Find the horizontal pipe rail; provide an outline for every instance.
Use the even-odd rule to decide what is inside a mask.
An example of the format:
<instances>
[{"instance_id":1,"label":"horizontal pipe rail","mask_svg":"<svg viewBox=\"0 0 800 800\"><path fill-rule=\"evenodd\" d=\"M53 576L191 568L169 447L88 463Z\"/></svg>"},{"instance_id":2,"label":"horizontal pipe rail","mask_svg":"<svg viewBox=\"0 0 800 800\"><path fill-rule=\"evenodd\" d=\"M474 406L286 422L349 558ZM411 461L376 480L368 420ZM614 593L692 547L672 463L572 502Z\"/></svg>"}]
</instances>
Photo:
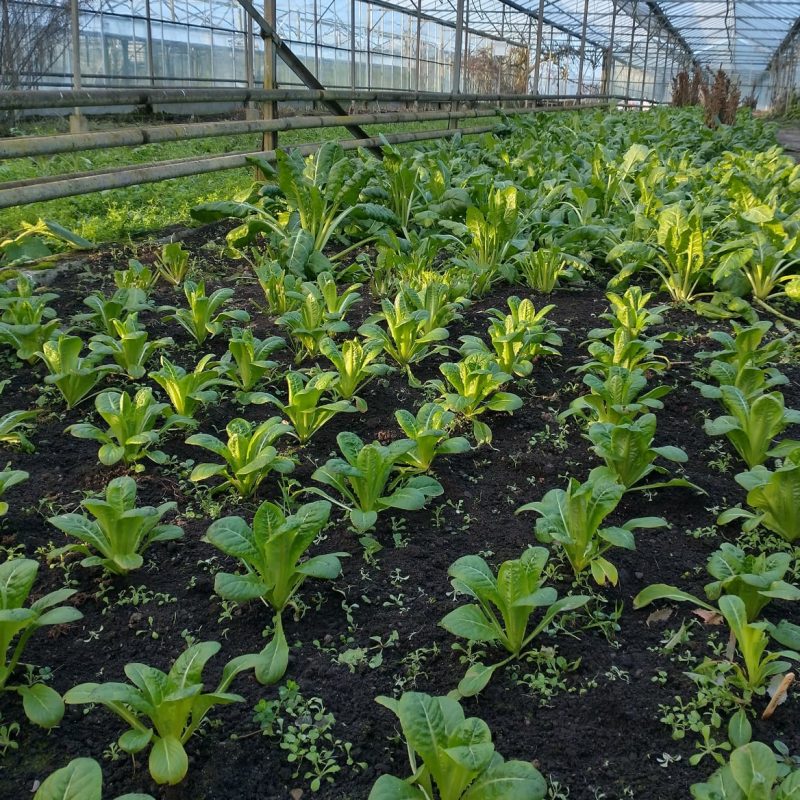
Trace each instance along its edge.
<instances>
[{"instance_id":1,"label":"horizontal pipe rail","mask_svg":"<svg viewBox=\"0 0 800 800\"><path fill-rule=\"evenodd\" d=\"M270 120L253 120L171 124L86 133L0 139L0 159L42 156L63 153L151 144L254 133L335 127L351 124L363 125L434 121L492 117L502 113L512 113L533 109L519 109L483 108L453 111L401 112L382 112L345 115L322 115L287 117ZM561 106L536 108L536 112L561 111Z\"/></svg>"},{"instance_id":2,"label":"horizontal pipe rail","mask_svg":"<svg viewBox=\"0 0 800 800\"><path fill-rule=\"evenodd\" d=\"M466 94L400 91L377 91L282 89L278 90L217 88L195 89L171 89L134 88L130 89L111 89L0 91L0 110L26 110L83 107L139 106L196 103L298 102L352 101L357 102L499 102L599 100L633 100L623 95L604 95Z\"/></svg>"}]
</instances>

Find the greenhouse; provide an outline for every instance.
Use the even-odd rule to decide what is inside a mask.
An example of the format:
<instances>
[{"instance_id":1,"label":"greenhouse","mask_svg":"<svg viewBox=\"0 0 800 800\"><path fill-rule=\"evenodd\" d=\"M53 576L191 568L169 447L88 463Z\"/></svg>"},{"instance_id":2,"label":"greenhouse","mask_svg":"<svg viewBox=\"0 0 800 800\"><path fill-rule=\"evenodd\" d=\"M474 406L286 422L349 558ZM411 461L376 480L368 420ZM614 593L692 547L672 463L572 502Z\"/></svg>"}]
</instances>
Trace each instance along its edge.
<instances>
[{"instance_id":1,"label":"greenhouse","mask_svg":"<svg viewBox=\"0 0 800 800\"><path fill-rule=\"evenodd\" d=\"M800 199L800 1L741 0L0 0L0 798L44 800L785 800L800 797Z\"/></svg>"}]
</instances>

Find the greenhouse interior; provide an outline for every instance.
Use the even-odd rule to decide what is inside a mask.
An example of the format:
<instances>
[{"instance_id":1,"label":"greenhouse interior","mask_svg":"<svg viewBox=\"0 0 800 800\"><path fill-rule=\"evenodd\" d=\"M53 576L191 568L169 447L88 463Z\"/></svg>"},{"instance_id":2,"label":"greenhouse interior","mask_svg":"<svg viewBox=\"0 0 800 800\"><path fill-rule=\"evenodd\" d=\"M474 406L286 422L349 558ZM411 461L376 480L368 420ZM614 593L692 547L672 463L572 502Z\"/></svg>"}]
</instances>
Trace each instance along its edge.
<instances>
[{"instance_id":1,"label":"greenhouse interior","mask_svg":"<svg viewBox=\"0 0 800 800\"><path fill-rule=\"evenodd\" d=\"M800 142L800 0L0 0L0 799L58 800L789 800L800 797Z\"/></svg>"}]
</instances>

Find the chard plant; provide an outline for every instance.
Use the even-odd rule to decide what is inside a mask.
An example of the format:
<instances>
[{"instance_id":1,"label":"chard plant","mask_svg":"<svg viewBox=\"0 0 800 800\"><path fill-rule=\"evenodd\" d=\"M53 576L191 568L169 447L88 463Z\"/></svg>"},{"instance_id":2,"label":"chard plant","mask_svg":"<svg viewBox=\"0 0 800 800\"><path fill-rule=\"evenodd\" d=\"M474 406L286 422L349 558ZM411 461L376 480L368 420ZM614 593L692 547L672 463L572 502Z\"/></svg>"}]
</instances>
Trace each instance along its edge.
<instances>
[{"instance_id":1,"label":"chard plant","mask_svg":"<svg viewBox=\"0 0 800 800\"><path fill-rule=\"evenodd\" d=\"M6 469L0 471L0 517L4 516L9 511L9 504L2 498L7 490L25 481L29 478L29 472L22 470L14 470Z\"/></svg>"},{"instance_id":2,"label":"chard plant","mask_svg":"<svg viewBox=\"0 0 800 800\"><path fill-rule=\"evenodd\" d=\"M220 362L221 372L238 389L237 400L245 405L258 399L263 399L263 394L252 391L260 384L269 381L276 373L279 367L278 362L270 359L271 355L286 346L285 340L278 336L270 336L263 340L256 338L250 329L233 328L227 351Z\"/></svg>"},{"instance_id":3,"label":"chard plant","mask_svg":"<svg viewBox=\"0 0 800 800\"><path fill-rule=\"evenodd\" d=\"M556 306L546 306L537 312L533 304L529 299L521 300L513 295L507 300L510 313L506 314L497 309L490 309L488 314L493 318L488 331L493 354L480 337L472 336L462 336L461 354L484 353L493 355L498 365L503 372L523 377L530 375L533 369L533 362L544 354L558 355L562 340L546 319L547 314Z\"/></svg>"},{"instance_id":4,"label":"chard plant","mask_svg":"<svg viewBox=\"0 0 800 800\"><path fill-rule=\"evenodd\" d=\"M222 332L226 320L242 323L249 322L250 316L246 311L238 309L222 310L223 305L233 296L234 292L231 288L221 288L207 296L204 282L197 283L187 280L183 285L188 308L165 307L160 310L171 312L164 320L174 320L185 329L199 345L203 344L209 336L213 337Z\"/></svg>"},{"instance_id":5,"label":"chard plant","mask_svg":"<svg viewBox=\"0 0 800 800\"><path fill-rule=\"evenodd\" d=\"M190 262L190 253L184 249L181 242L171 242L163 245L160 253L156 256L155 263L158 275L173 286L180 286L188 273Z\"/></svg>"},{"instance_id":6,"label":"chard plant","mask_svg":"<svg viewBox=\"0 0 800 800\"><path fill-rule=\"evenodd\" d=\"M632 519L620 526L603 526L604 521L617 507L625 491L623 486L604 471L592 470L586 482L570 478L566 489L552 489L545 494L541 501L529 503L517 509L517 513L531 511L539 515L536 524L536 537L542 543L560 545L577 578L588 570L597 584L603 585L607 582L615 586L618 581L618 570L604 555L610 548L619 547L630 550L635 549L634 531L641 528L665 527L668 523L660 517L645 517Z\"/></svg>"},{"instance_id":7,"label":"chard plant","mask_svg":"<svg viewBox=\"0 0 800 800\"><path fill-rule=\"evenodd\" d=\"M378 341L388 356L407 372L411 381L415 381L411 372L411 366L434 354L445 352L446 348L439 344L449 337L448 329L442 327L430 328L430 313L427 309L417 308L410 304L405 294L401 291L392 302L386 299L381 300L381 311L369 317L357 332L366 339ZM385 330L378 322L386 323Z\"/></svg>"},{"instance_id":8,"label":"chard plant","mask_svg":"<svg viewBox=\"0 0 800 800\"><path fill-rule=\"evenodd\" d=\"M709 436L726 436L748 467L752 468L763 463L769 454L780 455L782 450L771 450L773 440L791 425L800 423L800 411L785 408L783 395L779 392L772 392L759 395L750 401L741 389L729 385L720 386L721 401L729 413L704 422L704 429ZM783 442L783 451L799 444Z\"/></svg>"},{"instance_id":9,"label":"chard plant","mask_svg":"<svg viewBox=\"0 0 800 800\"><path fill-rule=\"evenodd\" d=\"M496 798L506 800L543 800L547 795L547 786L543 777L529 761L505 761L494 748L490 729L482 719L467 718L459 702L451 697L437 697L415 692L404 692L399 700L387 697L378 697L377 702L394 713L399 720L409 757L411 775L404 780L387 774L380 776L372 788L368 800L490 800Z\"/></svg>"},{"instance_id":10,"label":"chard plant","mask_svg":"<svg viewBox=\"0 0 800 800\"><path fill-rule=\"evenodd\" d=\"M33 280L21 275L15 282L15 290L6 294L0 293L0 342L15 350L18 359L33 364L44 343L54 336L60 324L55 311L48 303L58 297L57 293L37 293Z\"/></svg>"},{"instance_id":11,"label":"chard plant","mask_svg":"<svg viewBox=\"0 0 800 800\"><path fill-rule=\"evenodd\" d=\"M175 412L184 417L193 418L200 406L216 402L219 397L218 388L225 386L231 386L232 382L223 378L221 365L213 360L213 353L202 357L191 372L187 372L184 368L169 361L165 356L161 356L161 369L148 374L166 393Z\"/></svg>"},{"instance_id":12,"label":"chard plant","mask_svg":"<svg viewBox=\"0 0 800 800\"><path fill-rule=\"evenodd\" d=\"M173 346L175 341L170 337L163 337L149 341L148 333L138 322L137 313L127 315L124 321L116 319L112 320L114 335L101 334L95 335L89 345L90 350L104 356L110 356L130 379L141 379L146 373L146 366L157 351Z\"/></svg>"},{"instance_id":13,"label":"chard plant","mask_svg":"<svg viewBox=\"0 0 800 800\"><path fill-rule=\"evenodd\" d=\"M309 378L298 372L289 372L286 376L288 398L284 401L269 393L264 394L265 400L276 406L290 421L301 444L306 443L314 433L339 413L356 413L356 407L346 400L335 400L325 395L329 392L334 392L338 376L332 372L321 372Z\"/></svg>"},{"instance_id":14,"label":"chard plant","mask_svg":"<svg viewBox=\"0 0 800 800\"><path fill-rule=\"evenodd\" d=\"M683 478L669 478L643 484L652 475L669 475L667 469L655 463L657 457L675 463L686 463L688 457L683 449L673 446L654 446L656 427L656 416L648 412L634 421L615 423L593 423L588 428L587 437L592 443L592 451L603 460L609 475L623 485L626 490L651 490L656 488L683 487L703 492L698 486Z\"/></svg>"},{"instance_id":15,"label":"chard plant","mask_svg":"<svg viewBox=\"0 0 800 800\"><path fill-rule=\"evenodd\" d=\"M519 558L502 562L496 576L483 558L475 555L461 557L451 565L448 571L454 590L476 601L461 606L446 615L440 623L447 631L472 643L502 647L510 654L507 658L488 666L481 661L472 664L458 686L459 695L466 697L474 696L484 689L494 673L512 660L520 658L525 650L547 627L558 614L580 608L588 602L591 597L583 595L569 596L559 599L556 589L545 586L546 578L544 572L549 556L547 549L542 547L528 547ZM542 610L542 616L534 625L532 619L538 608Z\"/></svg>"},{"instance_id":16,"label":"chard plant","mask_svg":"<svg viewBox=\"0 0 800 800\"><path fill-rule=\"evenodd\" d=\"M409 477L407 473L398 469L401 459L415 448L415 443L407 439L396 441L385 447L377 442L366 445L355 433L343 432L337 436L337 443L344 458L332 458L313 473L312 479L335 490L344 500L338 500L321 490L314 488L307 490L320 495L349 513L350 520L356 530L362 533L371 529L376 525L379 512L392 508L412 511L422 509L430 498L441 495L443 491L441 484L431 477L420 475Z\"/></svg>"},{"instance_id":17,"label":"chard plant","mask_svg":"<svg viewBox=\"0 0 800 800\"><path fill-rule=\"evenodd\" d=\"M132 478L125 476L111 480L105 490L105 498L87 498L80 504L88 514L69 513L50 517L47 522L78 542L51 551L47 558L59 558L68 553L75 552L85 556L80 565L86 567L101 567L113 575L124 575L143 566L143 553L155 542L173 541L184 537L181 527L162 523L162 518L177 508L176 503L169 502L156 506L136 506L137 484Z\"/></svg>"},{"instance_id":18,"label":"chard plant","mask_svg":"<svg viewBox=\"0 0 800 800\"><path fill-rule=\"evenodd\" d=\"M16 447L25 452L33 452L35 447L26 434L34 427L30 421L36 418L39 412L35 410L16 410L3 414L0 418L0 444Z\"/></svg>"},{"instance_id":19,"label":"chard plant","mask_svg":"<svg viewBox=\"0 0 800 800\"><path fill-rule=\"evenodd\" d=\"M429 384L440 393L442 406L472 422L473 434L478 444L489 444L492 439L492 432L488 425L477 418L488 411L511 412L522 407L522 400L518 395L500 390L502 386L512 380L512 376L502 370L492 356L486 353L473 353L465 356L460 362L447 362L439 366L445 381L435 380Z\"/></svg>"},{"instance_id":20,"label":"chard plant","mask_svg":"<svg viewBox=\"0 0 800 800\"><path fill-rule=\"evenodd\" d=\"M360 397L355 394L374 378L384 376L393 371L391 367L376 360L382 355L383 347L378 340L369 340L363 343L361 339L355 338L343 341L340 347L331 338L325 337L319 343L319 351L330 363L338 378L333 387L335 394L342 399L352 402L361 413L367 410L367 403Z\"/></svg>"},{"instance_id":21,"label":"chard plant","mask_svg":"<svg viewBox=\"0 0 800 800\"><path fill-rule=\"evenodd\" d=\"M94 293L85 298L83 302L91 311L77 315L73 319L79 323L88 323L89 327L96 332L112 336L116 333L114 321L124 321L129 315L138 313L151 307L144 290L136 288L125 288L116 290L109 299L99 292Z\"/></svg>"},{"instance_id":22,"label":"chard plant","mask_svg":"<svg viewBox=\"0 0 800 800\"><path fill-rule=\"evenodd\" d=\"M45 342L37 355L44 363L50 373L44 378L47 385L55 385L65 400L67 409L72 409L88 396L93 389L108 375L117 371L116 366L99 364L103 355L94 351L85 356L80 356L84 343L80 337L61 334L58 338Z\"/></svg>"},{"instance_id":23,"label":"chard plant","mask_svg":"<svg viewBox=\"0 0 800 800\"><path fill-rule=\"evenodd\" d=\"M576 264L588 265L575 257L564 253L556 247L544 247L532 251L527 250L517 255L514 259L514 264L516 271L516 280L535 292L550 294L558 288L565 282L573 281L577 276Z\"/></svg>"},{"instance_id":24,"label":"chard plant","mask_svg":"<svg viewBox=\"0 0 800 800\"><path fill-rule=\"evenodd\" d=\"M775 533L788 542L793 543L800 538L800 447L795 447L786 456L781 465L770 471L765 465L759 465L748 471L736 475L735 479L747 492L746 500L749 510L738 507L728 509L721 514L717 520L719 524L727 524L735 520L744 520L742 527L744 531L751 531L761 526Z\"/></svg>"},{"instance_id":25,"label":"chard plant","mask_svg":"<svg viewBox=\"0 0 800 800\"><path fill-rule=\"evenodd\" d=\"M35 560L24 558L15 558L0 564L0 692L9 691L16 692L22 699L24 711L29 720L35 724L48 729L57 726L64 715L64 704L60 695L52 688L42 683L11 684L28 641L39 629L50 626L67 625L84 617L76 608L60 605L75 594L75 590L63 588L45 595L25 606L37 577L39 565Z\"/></svg>"},{"instance_id":26,"label":"chard plant","mask_svg":"<svg viewBox=\"0 0 800 800\"><path fill-rule=\"evenodd\" d=\"M121 461L127 465L134 465L138 471L144 468L139 463L144 457L162 465L167 459L166 454L159 450L154 449L166 431L178 426L191 426L195 424L192 419L171 413L168 404L155 401L151 388L142 388L132 397L126 392L109 391L99 394L95 401L95 409L107 426L105 430L89 423L80 423L69 426L67 430L77 438L94 440L100 443L98 458L103 465L110 466Z\"/></svg>"},{"instance_id":27,"label":"chard plant","mask_svg":"<svg viewBox=\"0 0 800 800\"><path fill-rule=\"evenodd\" d=\"M206 540L222 552L238 560L245 569L240 573L218 572L215 577L215 591L224 599L241 603L259 599L274 612L274 634L255 666L257 679L264 684L273 684L283 677L288 665L289 650L282 623L282 613L307 578L333 580L341 574L340 558L349 555L342 552L306 557L307 551L326 526L330 515L330 503L322 500L299 506L295 514L286 516L280 507L270 502L263 502L256 512L251 526L241 517L227 517L216 521L207 529Z\"/></svg>"},{"instance_id":28,"label":"chard plant","mask_svg":"<svg viewBox=\"0 0 800 800\"><path fill-rule=\"evenodd\" d=\"M103 779L101 767L93 758L75 758L66 766L54 771L43 781L36 791L32 800L102 800L102 789ZM151 795L139 793L126 793L115 800L154 800Z\"/></svg>"},{"instance_id":29,"label":"chard plant","mask_svg":"<svg viewBox=\"0 0 800 800\"><path fill-rule=\"evenodd\" d=\"M277 417L272 417L257 425L239 417L226 425L227 444L214 436L202 433L191 436L186 440L187 444L201 447L220 457L224 463L201 463L194 467L190 477L193 482L203 481L219 476L224 481L213 491L221 491L230 486L240 497L250 497L272 472L286 474L294 470L295 462L292 458L279 455L274 445L278 438L294 432L292 427Z\"/></svg>"},{"instance_id":30,"label":"chard plant","mask_svg":"<svg viewBox=\"0 0 800 800\"><path fill-rule=\"evenodd\" d=\"M468 452L472 447L465 437L449 435L457 416L437 403L425 403L415 415L402 409L395 412L395 418L406 437L416 445L401 456L400 463L411 472L428 472L437 456L457 454Z\"/></svg>"},{"instance_id":31,"label":"chard plant","mask_svg":"<svg viewBox=\"0 0 800 800\"><path fill-rule=\"evenodd\" d=\"M235 677L242 672L254 668L260 661L259 654L246 654L233 659L224 666L219 684L212 692L205 692L202 674L206 664L221 648L218 642L201 642L186 649L175 661L167 673L145 664L129 662L124 669L129 682L85 683L75 686L64 695L64 702L69 705L101 705L119 717L130 728L118 738L119 749L134 755L149 749L148 767L150 775L157 784L177 785L187 776L189 761L185 746L214 707L245 701L242 696L227 691Z\"/></svg>"},{"instance_id":32,"label":"chard plant","mask_svg":"<svg viewBox=\"0 0 800 800\"><path fill-rule=\"evenodd\" d=\"M576 416L587 426L593 423L618 425L631 421L639 415L664 408L661 399L672 390L668 385L661 385L647 391L647 380L644 372L640 369L630 370L623 367L611 367L603 377L590 373L585 374L582 381L591 391L587 394L579 397L572 401L567 411L562 413L561 418L565 419L571 416Z\"/></svg>"}]
</instances>

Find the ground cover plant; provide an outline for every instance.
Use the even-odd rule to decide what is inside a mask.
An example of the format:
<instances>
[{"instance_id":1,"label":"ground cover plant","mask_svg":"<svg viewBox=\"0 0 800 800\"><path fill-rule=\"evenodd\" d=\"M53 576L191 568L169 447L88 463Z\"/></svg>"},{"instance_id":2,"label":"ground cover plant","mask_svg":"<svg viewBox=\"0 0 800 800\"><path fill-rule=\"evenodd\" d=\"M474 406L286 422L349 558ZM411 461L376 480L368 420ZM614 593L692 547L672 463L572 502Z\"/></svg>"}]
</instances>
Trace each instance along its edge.
<instances>
[{"instance_id":1,"label":"ground cover plant","mask_svg":"<svg viewBox=\"0 0 800 800\"><path fill-rule=\"evenodd\" d=\"M499 134L390 150L385 165L329 147L319 162L287 157L263 185L237 187L257 212L228 220L232 204L199 205L200 224L175 247L121 245L92 252L48 286L23 276L0 285L0 794L54 798L69 780L81 781L87 796L148 796L173 800L236 797L401 800L792 797L798 783L800 700L791 680L800 660L800 425L800 361L793 290L799 168L773 145L771 129L743 114L737 125L708 130L694 109L640 113L588 112L511 120ZM769 216L770 248L758 237L752 220Z\"/></svg>"}]
</instances>

